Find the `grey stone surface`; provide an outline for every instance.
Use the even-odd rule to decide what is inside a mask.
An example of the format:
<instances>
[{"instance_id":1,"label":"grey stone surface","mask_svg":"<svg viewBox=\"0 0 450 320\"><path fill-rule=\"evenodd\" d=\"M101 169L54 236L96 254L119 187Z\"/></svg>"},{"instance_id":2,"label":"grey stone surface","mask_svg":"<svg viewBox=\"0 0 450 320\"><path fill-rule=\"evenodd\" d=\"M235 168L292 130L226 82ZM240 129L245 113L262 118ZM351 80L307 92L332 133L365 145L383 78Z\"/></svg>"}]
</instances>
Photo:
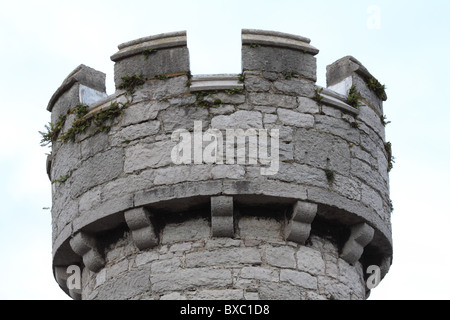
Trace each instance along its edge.
<instances>
[{"instance_id":1,"label":"grey stone surface","mask_svg":"<svg viewBox=\"0 0 450 320\"><path fill-rule=\"evenodd\" d=\"M230 129L244 129L244 130L252 128L257 129L263 129L262 119L262 115L260 112L240 110L228 116L222 115L214 117L211 121L211 127L215 129L223 130Z\"/></svg>"},{"instance_id":2,"label":"grey stone surface","mask_svg":"<svg viewBox=\"0 0 450 320\"><path fill-rule=\"evenodd\" d=\"M122 126L127 126L132 124L136 124L144 121L153 120L157 117L160 111L166 109L171 105L167 102L151 101L150 102L142 101L142 102L129 106L124 112L121 122Z\"/></svg>"},{"instance_id":3,"label":"grey stone surface","mask_svg":"<svg viewBox=\"0 0 450 320\"><path fill-rule=\"evenodd\" d=\"M317 204L310 203L301 201L297 201L293 208L292 218L292 222L290 226L286 233L286 239L289 241L293 241L302 244L304 244L310 235L311 228L311 224L316 216L317 210Z\"/></svg>"},{"instance_id":4,"label":"grey stone surface","mask_svg":"<svg viewBox=\"0 0 450 320\"><path fill-rule=\"evenodd\" d=\"M150 280L152 284L152 290L157 293L162 292L181 290L192 288L204 287L207 288L216 288L225 287L232 284L232 279L230 270L222 269L200 268L194 268L190 269L179 269L175 272L169 273L163 273L151 275Z\"/></svg>"},{"instance_id":5,"label":"grey stone surface","mask_svg":"<svg viewBox=\"0 0 450 320\"><path fill-rule=\"evenodd\" d=\"M171 107L166 110L161 112L160 118L162 121L165 132L168 133L172 132L178 129L184 129L189 131L193 131L194 125L194 121L202 121L202 129L206 129L208 124L208 113L207 109L199 107L189 106L191 107Z\"/></svg>"},{"instance_id":6,"label":"grey stone surface","mask_svg":"<svg viewBox=\"0 0 450 320\"><path fill-rule=\"evenodd\" d=\"M307 273L293 270L286 269L282 269L280 273L280 281L283 282L287 282L293 285L302 287L308 289L317 290L317 278L314 277Z\"/></svg>"},{"instance_id":7,"label":"grey stone surface","mask_svg":"<svg viewBox=\"0 0 450 320\"><path fill-rule=\"evenodd\" d=\"M305 130L301 129L296 131L294 138L294 159L300 163L311 165L318 168L327 169L346 174L350 171L350 152L348 142L337 137L332 137L326 134L313 130Z\"/></svg>"},{"instance_id":8,"label":"grey stone surface","mask_svg":"<svg viewBox=\"0 0 450 320\"><path fill-rule=\"evenodd\" d=\"M71 195L78 196L84 192L95 186L114 179L120 175L123 171L123 162L124 162L122 149L118 148L116 148L97 154L88 160L83 162L78 169L79 170L74 171L72 175L73 181L71 189Z\"/></svg>"},{"instance_id":9,"label":"grey stone surface","mask_svg":"<svg viewBox=\"0 0 450 320\"><path fill-rule=\"evenodd\" d=\"M219 93L214 93L205 97L204 100L206 101L214 104L214 103L217 99L221 100L222 104L233 104L233 105L245 103L245 96L244 94L234 93L236 94L231 94L224 92L217 92Z\"/></svg>"},{"instance_id":10,"label":"grey stone surface","mask_svg":"<svg viewBox=\"0 0 450 320\"><path fill-rule=\"evenodd\" d=\"M244 298L244 294L243 290L239 289L225 289L223 290L202 290L197 293L194 297L193 300L223 300L221 301L230 300L243 300Z\"/></svg>"},{"instance_id":11,"label":"grey stone surface","mask_svg":"<svg viewBox=\"0 0 450 320\"><path fill-rule=\"evenodd\" d=\"M253 92L251 91L258 92L266 92L270 90L271 84L270 82L262 78L254 76L249 75L245 75L245 86L247 90L248 91Z\"/></svg>"},{"instance_id":12,"label":"grey stone surface","mask_svg":"<svg viewBox=\"0 0 450 320\"><path fill-rule=\"evenodd\" d=\"M314 97L314 88L315 90L314 82L308 80L292 78L288 80L278 80L274 82L274 88L284 94L300 96L305 97Z\"/></svg>"},{"instance_id":13,"label":"grey stone surface","mask_svg":"<svg viewBox=\"0 0 450 320\"><path fill-rule=\"evenodd\" d=\"M130 142L137 139L144 138L150 136L154 136L160 131L161 125L160 121L150 121L139 124L133 125L124 128L118 132L114 134L111 140L111 146L119 146Z\"/></svg>"},{"instance_id":14,"label":"grey stone surface","mask_svg":"<svg viewBox=\"0 0 450 320\"><path fill-rule=\"evenodd\" d=\"M304 53L296 50L284 48L264 47L251 48L245 44L242 48L242 67L244 71L249 70L260 70L276 72L294 72L304 77L316 81L316 59L313 55Z\"/></svg>"},{"instance_id":15,"label":"grey stone surface","mask_svg":"<svg viewBox=\"0 0 450 320\"><path fill-rule=\"evenodd\" d=\"M320 115L316 115L315 118L316 124L315 128L320 131L338 136L350 142L358 145L360 142L360 132L356 128L352 128L350 124L342 119L338 119L331 117Z\"/></svg>"},{"instance_id":16,"label":"grey stone surface","mask_svg":"<svg viewBox=\"0 0 450 320\"><path fill-rule=\"evenodd\" d=\"M277 94L267 93L262 92L262 93L248 93L250 103L254 105L263 106L281 107L286 108L293 109L297 107L297 99L293 96Z\"/></svg>"},{"instance_id":17,"label":"grey stone surface","mask_svg":"<svg viewBox=\"0 0 450 320\"><path fill-rule=\"evenodd\" d=\"M303 97L298 97L298 106L297 111L303 113L309 113L314 114L319 112L319 106L317 102L316 101L309 98Z\"/></svg>"},{"instance_id":18,"label":"grey stone surface","mask_svg":"<svg viewBox=\"0 0 450 320\"><path fill-rule=\"evenodd\" d=\"M262 300L302 300L303 296L302 295L302 291L296 286L286 283L261 282L259 292L259 298Z\"/></svg>"},{"instance_id":19,"label":"grey stone surface","mask_svg":"<svg viewBox=\"0 0 450 320\"><path fill-rule=\"evenodd\" d=\"M98 291L99 293L95 300L124 300L129 299L135 296L140 293L144 292L150 288L149 274L142 270L134 270L129 272L122 274L123 275L114 279L116 280L107 282L101 286L100 286Z\"/></svg>"},{"instance_id":20,"label":"grey stone surface","mask_svg":"<svg viewBox=\"0 0 450 320\"><path fill-rule=\"evenodd\" d=\"M212 177L212 169L211 165L196 165L194 166L173 166L159 169L155 170L155 174L154 185L165 185L176 184L182 182L191 181L195 181L210 180Z\"/></svg>"},{"instance_id":21,"label":"grey stone surface","mask_svg":"<svg viewBox=\"0 0 450 320\"><path fill-rule=\"evenodd\" d=\"M296 254L297 264L297 268L301 271L308 272L317 275L321 275L326 273L325 262L320 251L314 249L306 246L301 246L298 250Z\"/></svg>"},{"instance_id":22,"label":"grey stone surface","mask_svg":"<svg viewBox=\"0 0 450 320\"><path fill-rule=\"evenodd\" d=\"M209 223L207 220L200 218L196 219L192 219L185 223L169 224L165 226L162 237L161 242L163 244L185 241L192 241L207 238L210 236L210 228Z\"/></svg>"},{"instance_id":23,"label":"grey stone surface","mask_svg":"<svg viewBox=\"0 0 450 320\"><path fill-rule=\"evenodd\" d=\"M132 233L133 240L137 247L141 250L151 248L157 245L159 241L157 234L155 233L154 226L150 219L150 212L142 207L130 210L129 210L124 213L125 220Z\"/></svg>"},{"instance_id":24,"label":"grey stone surface","mask_svg":"<svg viewBox=\"0 0 450 320\"><path fill-rule=\"evenodd\" d=\"M281 108L280 107L277 111L278 116L281 122L285 125L293 126L303 128L313 128L314 124L314 117L311 115L297 112Z\"/></svg>"},{"instance_id":25,"label":"grey stone surface","mask_svg":"<svg viewBox=\"0 0 450 320\"><path fill-rule=\"evenodd\" d=\"M240 218L238 224L240 237L246 239L269 239L273 240L278 241L282 240L281 223L275 219L271 218L255 217L247 217L245 216Z\"/></svg>"},{"instance_id":26,"label":"grey stone surface","mask_svg":"<svg viewBox=\"0 0 450 320\"><path fill-rule=\"evenodd\" d=\"M296 268L295 249L286 246L282 246L278 247L268 246L265 251L265 259L267 263L273 266L283 268Z\"/></svg>"},{"instance_id":27,"label":"grey stone surface","mask_svg":"<svg viewBox=\"0 0 450 320\"><path fill-rule=\"evenodd\" d=\"M114 78L116 86L122 83L121 77L140 74L147 78L151 78L160 74L167 74L189 72L189 50L185 47L179 47L177 48L171 48L157 51L146 59L144 55L140 54L124 58L124 59L116 61L114 68Z\"/></svg>"},{"instance_id":28,"label":"grey stone surface","mask_svg":"<svg viewBox=\"0 0 450 320\"><path fill-rule=\"evenodd\" d=\"M349 238L342 249L341 258L353 265L359 260L364 250L364 247L368 245L372 241L374 234L374 229L367 224L363 223L351 227L351 234Z\"/></svg>"},{"instance_id":29,"label":"grey stone surface","mask_svg":"<svg viewBox=\"0 0 450 320\"><path fill-rule=\"evenodd\" d=\"M211 229L213 237L233 237L234 233L233 207L233 197L225 196L219 196L217 197L211 197Z\"/></svg>"},{"instance_id":30,"label":"grey stone surface","mask_svg":"<svg viewBox=\"0 0 450 320\"><path fill-rule=\"evenodd\" d=\"M183 95L187 93L187 84L188 78L185 75L173 77L165 80L151 80L144 83L142 87L133 94L133 102L138 103L144 101L158 100L160 102L165 102L170 101L171 98L179 98Z\"/></svg>"},{"instance_id":31,"label":"grey stone surface","mask_svg":"<svg viewBox=\"0 0 450 320\"><path fill-rule=\"evenodd\" d=\"M84 265L90 270L94 272L98 272L105 265L105 261L98 249L97 243L95 239L91 236L82 232L78 232L70 241L70 245L73 251L82 257Z\"/></svg>"},{"instance_id":32,"label":"grey stone surface","mask_svg":"<svg viewBox=\"0 0 450 320\"><path fill-rule=\"evenodd\" d=\"M105 133L100 133L95 135L89 139L83 140L81 143L81 158L84 160L95 155L104 151L109 147L109 138L107 134Z\"/></svg>"},{"instance_id":33,"label":"grey stone surface","mask_svg":"<svg viewBox=\"0 0 450 320\"><path fill-rule=\"evenodd\" d=\"M130 147L125 150L125 154L124 169L125 173L133 173L133 172L148 168L154 168L163 167L168 165L172 163L171 156L171 152L176 143L173 142L162 141L148 144L139 144L135 146Z\"/></svg>"},{"instance_id":34,"label":"grey stone surface","mask_svg":"<svg viewBox=\"0 0 450 320\"><path fill-rule=\"evenodd\" d=\"M255 248L241 248L237 249L233 248L225 248L223 249L216 249L213 251L201 251L193 253L186 254L186 266L189 267L221 266L246 265L245 264L251 265L262 264L261 256L260 252Z\"/></svg>"}]
</instances>

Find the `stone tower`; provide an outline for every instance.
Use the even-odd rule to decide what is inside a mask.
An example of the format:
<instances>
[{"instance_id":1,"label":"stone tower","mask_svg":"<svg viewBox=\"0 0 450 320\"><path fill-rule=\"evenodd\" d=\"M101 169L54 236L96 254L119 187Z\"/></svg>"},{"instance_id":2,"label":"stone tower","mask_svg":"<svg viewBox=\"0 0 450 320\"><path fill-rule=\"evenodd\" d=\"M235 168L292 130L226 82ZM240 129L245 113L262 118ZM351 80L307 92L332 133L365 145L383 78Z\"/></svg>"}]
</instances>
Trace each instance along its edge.
<instances>
[{"instance_id":1,"label":"stone tower","mask_svg":"<svg viewBox=\"0 0 450 320\"><path fill-rule=\"evenodd\" d=\"M364 299L371 293L367 283L369 266L376 266L382 279L392 263L391 212L388 173L391 167L390 143L386 143L383 114L384 88L359 61L349 55L327 66L327 89L316 85L316 55L319 51L305 37L263 30L242 30L242 75L191 76L186 32L179 32L156 35L124 43L111 58L115 63L116 92L108 96L105 89L105 74L81 64L66 78L48 103L52 125L48 127L47 142L52 142L52 152L47 161L47 171L52 183L53 268L55 278L62 290L75 299ZM80 285L69 285L76 268L81 271Z\"/></svg>"}]
</instances>

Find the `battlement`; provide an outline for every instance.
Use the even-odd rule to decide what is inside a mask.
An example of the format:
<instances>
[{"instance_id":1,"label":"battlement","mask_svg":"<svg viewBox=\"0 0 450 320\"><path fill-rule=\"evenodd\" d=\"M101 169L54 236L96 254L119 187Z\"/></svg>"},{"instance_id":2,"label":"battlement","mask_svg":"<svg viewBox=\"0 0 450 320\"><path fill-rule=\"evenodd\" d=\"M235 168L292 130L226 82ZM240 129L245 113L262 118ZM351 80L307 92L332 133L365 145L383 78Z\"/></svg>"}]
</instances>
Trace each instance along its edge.
<instances>
[{"instance_id":1,"label":"battlement","mask_svg":"<svg viewBox=\"0 0 450 320\"><path fill-rule=\"evenodd\" d=\"M56 128L47 167L52 186L53 261L55 276L62 289L76 299L131 298L206 298L216 295L220 298L315 298L364 299L369 292L364 283L366 266L379 265L383 276L388 272L392 259L392 248L388 170L390 158L386 145L383 115L384 90L364 66L353 57L344 57L327 67L327 89L316 85L316 49L307 38L278 32L243 29L242 34L242 73L235 75L190 75L186 32L176 32L147 37L121 44L114 55L116 92L108 97L105 92L105 74L82 65L71 73L52 97L48 107ZM68 290L66 268L72 264L83 267L83 287L79 290Z\"/></svg>"}]
</instances>

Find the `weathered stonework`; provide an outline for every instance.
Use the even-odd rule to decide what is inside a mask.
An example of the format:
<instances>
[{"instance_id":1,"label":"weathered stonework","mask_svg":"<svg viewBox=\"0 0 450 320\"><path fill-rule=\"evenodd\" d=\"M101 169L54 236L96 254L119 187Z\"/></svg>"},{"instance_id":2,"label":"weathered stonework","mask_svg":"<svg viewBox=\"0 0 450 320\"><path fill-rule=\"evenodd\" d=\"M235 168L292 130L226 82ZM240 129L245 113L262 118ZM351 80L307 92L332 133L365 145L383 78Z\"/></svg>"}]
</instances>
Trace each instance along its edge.
<instances>
[{"instance_id":1,"label":"weathered stonework","mask_svg":"<svg viewBox=\"0 0 450 320\"><path fill-rule=\"evenodd\" d=\"M115 63L115 83L120 86L124 77L141 76L143 82L129 91L117 89L113 95L106 96L103 73L81 66L72 72L52 97L48 107L54 125L63 114L68 116L60 134L67 132L77 117L66 113L81 104L89 105L87 119L114 105L127 106L110 123L109 129L97 133L92 126L69 142L54 141L46 166L52 185L53 262L55 278L62 289L74 299L333 299L365 299L370 292L365 283L368 265L380 265L382 278L388 272L392 257L388 163L384 127L381 122L383 101L364 85L370 74L354 57L345 57L327 68L327 89L316 86L316 50L307 38L270 31L242 30L242 75L190 76L186 32L177 32L138 39L121 45L112 59ZM261 175L262 162L211 163L201 160L176 165L171 157L177 143L173 138L180 129L192 135L200 128L204 133L211 129L225 134L227 129L266 130L269 136L279 136L279 169L274 175ZM82 267L82 289L68 289L64 272L71 264ZM346 103L346 96L352 84L362 93L361 105L357 110Z\"/></svg>"}]
</instances>

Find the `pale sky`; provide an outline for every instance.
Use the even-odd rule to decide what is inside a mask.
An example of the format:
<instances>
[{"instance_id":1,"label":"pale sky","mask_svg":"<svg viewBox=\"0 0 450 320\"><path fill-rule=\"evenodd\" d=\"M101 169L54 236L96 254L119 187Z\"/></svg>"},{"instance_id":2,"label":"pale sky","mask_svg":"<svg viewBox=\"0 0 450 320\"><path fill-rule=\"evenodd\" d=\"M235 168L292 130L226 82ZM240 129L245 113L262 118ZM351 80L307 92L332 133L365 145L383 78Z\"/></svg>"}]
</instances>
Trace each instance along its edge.
<instances>
[{"instance_id":1,"label":"pale sky","mask_svg":"<svg viewBox=\"0 0 450 320\"><path fill-rule=\"evenodd\" d=\"M0 179L0 255L0 299L68 299L53 279L51 264L51 213L44 207L51 207L51 184L46 175L45 164L47 149L40 147L40 132L51 118L46 106L51 96L68 74L81 63L106 73L108 95L114 92L112 56L120 43L142 37L167 32L187 30L192 74L240 73L241 28L272 30L300 35L311 39L311 44L320 50L318 56L318 85L325 86L325 66L346 55L352 55L364 64L372 74L387 86L388 99L384 106L384 112L391 123L386 128L387 140L392 142L395 163L390 175L391 195L395 209L393 215L394 261L389 273L377 288L373 289L370 299L450 299L450 280L446 273L450 268L449 245L450 210L447 201L450 178L450 108L447 101L450 48L449 1L391 1L372 0L342 1L261 0L159 1L42 1L0 0ZM373 23L373 7L380 12L379 18Z\"/></svg>"}]
</instances>

